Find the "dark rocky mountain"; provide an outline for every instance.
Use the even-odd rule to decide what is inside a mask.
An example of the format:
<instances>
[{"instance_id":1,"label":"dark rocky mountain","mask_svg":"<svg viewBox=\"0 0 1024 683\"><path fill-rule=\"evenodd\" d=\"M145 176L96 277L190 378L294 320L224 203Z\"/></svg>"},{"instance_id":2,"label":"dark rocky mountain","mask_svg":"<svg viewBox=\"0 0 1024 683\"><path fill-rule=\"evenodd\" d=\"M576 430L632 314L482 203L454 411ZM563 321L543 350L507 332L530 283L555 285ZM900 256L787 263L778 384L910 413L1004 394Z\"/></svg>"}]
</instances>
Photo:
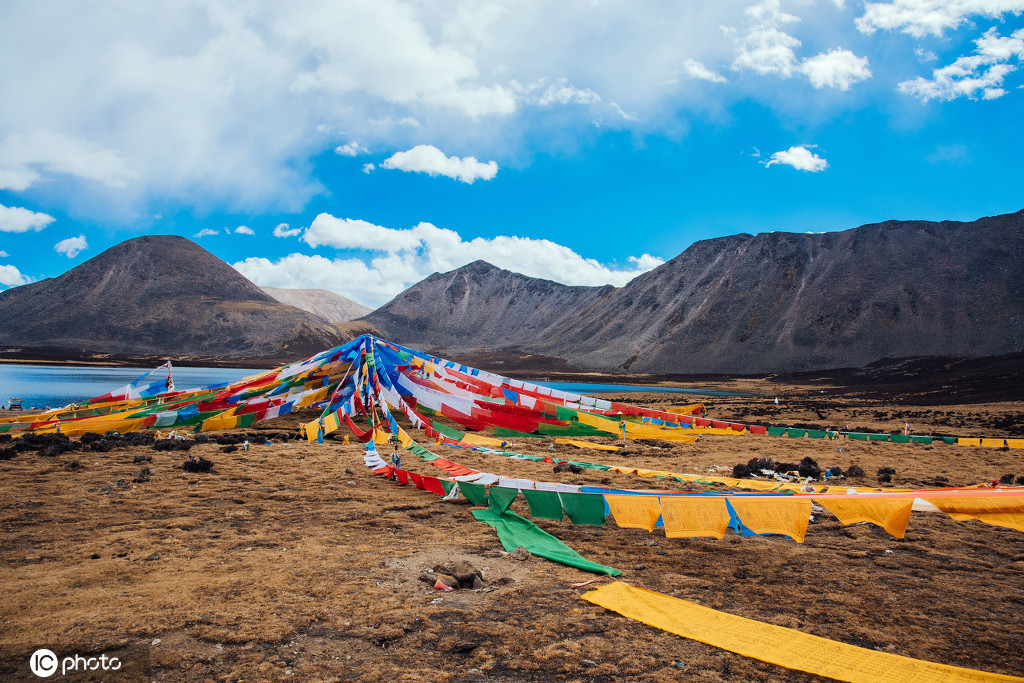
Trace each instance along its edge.
<instances>
[{"instance_id":1,"label":"dark rocky mountain","mask_svg":"<svg viewBox=\"0 0 1024 683\"><path fill-rule=\"evenodd\" d=\"M434 274L400 294L389 303L361 319L381 330L387 338L397 342L423 348L432 346L463 350L478 348L493 349L514 348L551 337L561 328L565 316L577 315L581 309L593 305L613 291L613 287L575 287L513 273L479 260L444 274Z\"/></svg>"},{"instance_id":2,"label":"dark rocky mountain","mask_svg":"<svg viewBox=\"0 0 1024 683\"><path fill-rule=\"evenodd\" d=\"M448 273L431 275L364 319L395 341L456 354L508 348L562 358L578 369L665 373L752 373L863 366L878 359L917 356L985 356L1024 350L1024 215L1023 211L969 222L891 221L834 233L812 234L779 233L745 234L697 242L679 256L619 288L570 287L519 275L478 262Z\"/></svg>"},{"instance_id":3,"label":"dark rocky mountain","mask_svg":"<svg viewBox=\"0 0 1024 683\"><path fill-rule=\"evenodd\" d=\"M31 354L33 349L45 349L48 356L82 357L92 354L172 356L177 358L298 359L342 342L339 331L316 316L275 300L216 256L186 238L175 236L145 236L123 242L60 276L0 292L0 347Z\"/></svg>"}]
</instances>

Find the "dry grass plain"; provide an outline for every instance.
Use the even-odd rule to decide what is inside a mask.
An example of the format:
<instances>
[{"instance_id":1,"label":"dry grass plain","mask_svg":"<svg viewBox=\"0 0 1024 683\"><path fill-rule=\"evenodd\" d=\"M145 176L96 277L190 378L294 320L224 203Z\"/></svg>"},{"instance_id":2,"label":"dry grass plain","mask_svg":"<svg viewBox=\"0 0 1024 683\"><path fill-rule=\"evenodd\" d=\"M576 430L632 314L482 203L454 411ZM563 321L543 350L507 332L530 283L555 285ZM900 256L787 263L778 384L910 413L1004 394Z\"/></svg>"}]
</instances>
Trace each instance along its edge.
<instances>
[{"instance_id":1,"label":"dry grass plain","mask_svg":"<svg viewBox=\"0 0 1024 683\"><path fill-rule=\"evenodd\" d=\"M570 587L595 575L533 557L521 562L505 557L492 529L472 518L467 501L450 501L376 477L362 465L362 446L275 440L227 454L216 444L199 444L190 451L215 461L212 474L187 473L180 468L185 455L142 447L47 458L28 451L0 464L0 643L5 643L0 678L31 680L23 654L36 648L125 653L140 658L145 680L528 681L800 681L817 679L655 630L578 599L586 589ZM622 580L727 612L901 655L1006 674L1024 675L1024 534L975 522L956 522L942 514L914 513L902 541L870 525L843 526L827 514L817 516L802 545L778 536L713 540L666 539L663 533L535 520L587 558L622 569ZM792 463L810 455L823 467L859 465L867 475L849 483L874 486L878 468L894 468L894 486L928 487L940 476L953 487L1024 473L1024 451L750 436L710 436L693 445L631 445L626 454L558 448L560 457L700 474L761 456ZM914 432L1021 437L1021 402L907 406L838 387L789 385L749 379L716 383L715 388L752 391L754 396L707 399L711 417L764 423L896 430L908 419ZM471 467L524 478L642 488L683 488L681 484L597 471L556 475L548 465L434 446L433 451ZM439 593L420 579L431 570L448 573L469 568L482 571L486 588ZM682 403L688 399L651 393L622 395L617 399L656 407ZM272 436L296 429L301 417L292 415L247 431ZM407 453L402 464L415 472L435 474L441 471ZM550 452L548 439L518 445L522 452ZM144 464L154 472L149 481L132 482ZM151 464L132 462L142 453L153 455ZM522 497L512 508L526 514Z\"/></svg>"}]
</instances>

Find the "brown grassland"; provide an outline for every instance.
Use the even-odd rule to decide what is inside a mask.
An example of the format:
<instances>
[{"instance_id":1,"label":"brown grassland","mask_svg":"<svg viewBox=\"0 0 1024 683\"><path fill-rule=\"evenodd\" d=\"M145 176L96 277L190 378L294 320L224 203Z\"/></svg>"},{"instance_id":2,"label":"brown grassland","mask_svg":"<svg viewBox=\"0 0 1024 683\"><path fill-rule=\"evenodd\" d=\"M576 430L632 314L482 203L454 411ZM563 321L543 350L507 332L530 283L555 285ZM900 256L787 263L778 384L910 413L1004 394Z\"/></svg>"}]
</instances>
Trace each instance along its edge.
<instances>
[{"instance_id":1,"label":"brown grassland","mask_svg":"<svg viewBox=\"0 0 1024 683\"><path fill-rule=\"evenodd\" d=\"M311 417L293 415L247 430L254 442L270 436L273 443L227 453L211 442L190 450L215 462L213 473L183 472L184 454L139 447L101 452L71 452L52 459L28 451L0 464L0 641L5 649L0 678L32 680L24 661L32 650L119 652L141 658L142 680L533 681L801 681L818 679L664 633L578 599L588 588L571 587L596 575L534 557L519 562L505 556L493 530L472 517L466 500L451 501L377 477L362 465L363 446L331 440L322 445L278 438ZM915 512L901 541L870 524L844 526L827 513L816 515L803 544L778 536L692 540L639 530L534 520L584 556L624 571L621 580L724 611L861 646L937 662L1007 674L1024 675L1024 533L974 522L957 522L942 514ZM1024 450L743 436L707 436L696 444L632 443L623 454L557 446L558 457L700 474L762 456L789 463L811 456L823 467L858 465L866 474L849 484L873 487L879 467L895 469L892 485L904 487L959 486L1024 474ZM908 419L914 433L1022 437L1021 402L914 405L842 387L749 379L717 382L715 388L752 391L752 396L708 398L711 417L763 423L896 431ZM431 450L473 468L518 477L634 488L703 488L600 471L555 474L550 465L433 446ZM479 569L484 589L436 592L422 577ZM619 395L616 399L654 407L686 403L688 398L651 393ZM427 475L441 472L406 452L404 467ZM549 453L550 439L515 444L522 453ZM144 464L154 472L148 481L132 482ZM512 509L528 514L521 496ZM132 462L145 452L152 463Z\"/></svg>"}]
</instances>

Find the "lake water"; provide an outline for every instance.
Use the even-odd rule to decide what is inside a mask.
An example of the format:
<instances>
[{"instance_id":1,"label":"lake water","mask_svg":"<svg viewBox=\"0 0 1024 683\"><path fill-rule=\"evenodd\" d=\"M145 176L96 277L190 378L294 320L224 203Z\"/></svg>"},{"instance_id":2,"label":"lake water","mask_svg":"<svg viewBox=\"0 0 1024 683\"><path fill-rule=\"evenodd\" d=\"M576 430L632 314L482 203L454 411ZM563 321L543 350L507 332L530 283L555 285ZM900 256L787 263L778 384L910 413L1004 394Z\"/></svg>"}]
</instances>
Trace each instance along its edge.
<instances>
[{"instance_id":1,"label":"lake water","mask_svg":"<svg viewBox=\"0 0 1024 683\"><path fill-rule=\"evenodd\" d=\"M24 409L34 408L57 407L99 396L126 385L145 373L146 369L117 367L31 365L10 364L0 364L0 405L6 405L12 397L22 398ZM185 367L173 367L172 374L176 390L183 390L228 382L261 372L255 369ZM155 374L153 380L159 379Z\"/></svg>"},{"instance_id":2,"label":"lake water","mask_svg":"<svg viewBox=\"0 0 1024 683\"><path fill-rule=\"evenodd\" d=\"M142 368L0 364L0 405L6 406L11 397L21 398L25 409L34 408L57 407L99 396L130 383L147 371ZM546 387L582 394L609 392L644 392L723 396L740 394L702 389L657 387L639 385L557 382L535 382ZM257 369L174 367L173 372L175 387L181 390L229 382L261 372Z\"/></svg>"}]
</instances>

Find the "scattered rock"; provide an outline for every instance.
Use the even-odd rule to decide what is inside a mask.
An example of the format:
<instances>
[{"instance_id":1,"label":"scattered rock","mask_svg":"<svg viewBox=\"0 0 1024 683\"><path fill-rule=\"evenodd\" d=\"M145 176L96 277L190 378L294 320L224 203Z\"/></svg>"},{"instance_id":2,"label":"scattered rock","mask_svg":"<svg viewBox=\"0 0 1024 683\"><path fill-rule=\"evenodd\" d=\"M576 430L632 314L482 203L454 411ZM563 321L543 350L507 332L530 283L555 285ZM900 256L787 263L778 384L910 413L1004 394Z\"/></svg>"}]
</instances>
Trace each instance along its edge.
<instances>
[{"instance_id":1,"label":"scattered rock","mask_svg":"<svg viewBox=\"0 0 1024 683\"><path fill-rule=\"evenodd\" d=\"M577 465L565 461L556 464L553 468L553 472L558 473L568 472L576 474L580 474L583 473L583 468Z\"/></svg>"},{"instance_id":2,"label":"scattered rock","mask_svg":"<svg viewBox=\"0 0 1024 683\"><path fill-rule=\"evenodd\" d=\"M866 474L863 469L856 465L851 465L846 472L846 477L862 477Z\"/></svg>"},{"instance_id":3,"label":"scattered rock","mask_svg":"<svg viewBox=\"0 0 1024 683\"><path fill-rule=\"evenodd\" d=\"M889 483L892 481L892 477L896 472L895 468L887 467L881 467L877 472L877 479L879 483Z\"/></svg>"},{"instance_id":4,"label":"scattered rock","mask_svg":"<svg viewBox=\"0 0 1024 683\"><path fill-rule=\"evenodd\" d=\"M518 561L525 561L531 557L531 553L523 546L519 546L506 555L507 558Z\"/></svg>"},{"instance_id":5,"label":"scattered rock","mask_svg":"<svg viewBox=\"0 0 1024 683\"><path fill-rule=\"evenodd\" d=\"M186 472L203 473L207 473L212 472L214 466L213 462L201 456L197 459L194 456L190 456L188 460L182 463L182 467Z\"/></svg>"},{"instance_id":6,"label":"scattered rock","mask_svg":"<svg viewBox=\"0 0 1024 683\"><path fill-rule=\"evenodd\" d=\"M159 554L155 553L150 555L145 558L145 561L156 561L160 559L161 557Z\"/></svg>"},{"instance_id":7,"label":"scattered rock","mask_svg":"<svg viewBox=\"0 0 1024 683\"><path fill-rule=\"evenodd\" d=\"M90 555L90 559L100 559L101 555L97 553L93 553L95 554Z\"/></svg>"},{"instance_id":8,"label":"scattered rock","mask_svg":"<svg viewBox=\"0 0 1024 683\"><path fill-rule=\"evenodd\" d=\"M137 464L143 462L152 462L152 456L148 454L136 454L133 459L133 463Z\"/></svg>"},{"instance_id":9,"label":"scattered rock","mask_svg":"<svg viewBox=\"0 0 1024 683\"><path fill-rule=\"evenodd\" d=\"M451 651L455 654L468 654L480 646L476 643L466 641L458 643L452 647Z\"/></svg>"}]
</instances>

